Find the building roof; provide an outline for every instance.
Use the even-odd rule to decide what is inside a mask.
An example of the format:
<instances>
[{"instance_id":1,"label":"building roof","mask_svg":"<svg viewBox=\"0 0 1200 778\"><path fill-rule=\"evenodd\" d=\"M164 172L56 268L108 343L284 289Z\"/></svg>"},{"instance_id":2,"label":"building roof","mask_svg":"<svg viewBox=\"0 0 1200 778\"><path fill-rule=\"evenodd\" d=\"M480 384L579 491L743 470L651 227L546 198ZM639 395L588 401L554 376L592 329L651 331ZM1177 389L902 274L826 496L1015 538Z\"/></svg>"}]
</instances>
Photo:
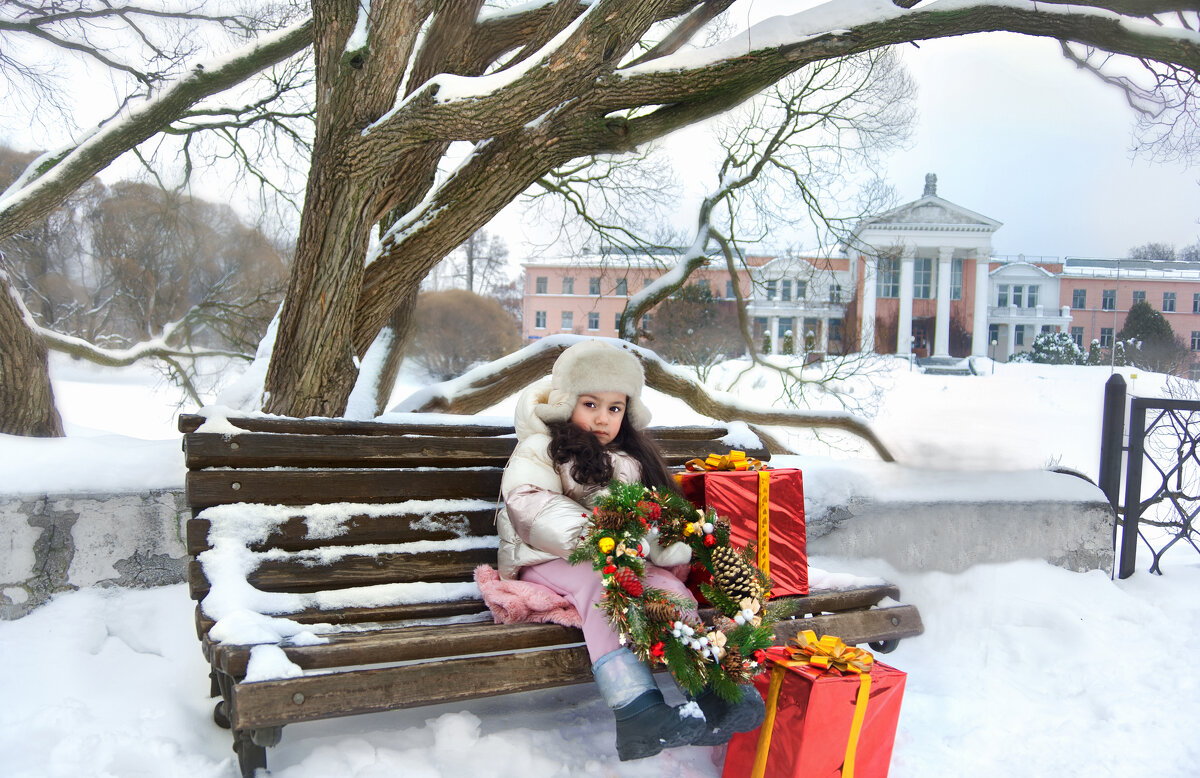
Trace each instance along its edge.
<instances>
[{"instance_id":1,"label":"building roof","mask_svg":"<svg viewBox=\"0 0 1200 778\"><path fill-rule=\"evenodd\" d=\"M936 190L936 174L927 174L924 195L919 199L905 204L877 216L862 221L855 229L855 234L876 230L926 232L965 232L992 233L1001 227L1003 223L965 208L939 197Z\"/></svg>"},{"instance_id":2,"label":"building roof","mask_svg":"<svg viewBox=\"0 0 1200 778\"><path fill-rule=\"evenodd\" d=\"M1143 260L1124 258L1083 258L1067 257L1064 261L1063 276L1081 278L1138 278L1152 280L1200 281L1200 263L1176 261Z\"/></svg>"}]
</instances>

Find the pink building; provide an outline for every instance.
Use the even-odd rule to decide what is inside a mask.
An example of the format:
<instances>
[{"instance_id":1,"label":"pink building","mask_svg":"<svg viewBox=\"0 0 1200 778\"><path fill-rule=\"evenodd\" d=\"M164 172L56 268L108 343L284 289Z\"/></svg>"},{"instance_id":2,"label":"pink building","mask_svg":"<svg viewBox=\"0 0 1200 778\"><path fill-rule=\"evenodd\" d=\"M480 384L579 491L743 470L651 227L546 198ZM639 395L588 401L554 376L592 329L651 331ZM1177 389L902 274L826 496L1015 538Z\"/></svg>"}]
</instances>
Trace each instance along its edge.
<instances>
[{"instance_id":1,"label":"pink building","mask_svg":"<svg viewBox=\"0 0 1200 778\"><path fill-rule=\"evenodd\" d=\"M580 258L524 263L526 285L523 302L523 337L527 340L535 340L551 334L568 333L616 337L619 319L630 295L643 289L666 272L673 257L665 260L647 256L622 258L587 256ZM689 283L707 284L714 297L721 299L734 299L733 279L725 269L702 268L691 275ZM742 271L737 278L741 294L748 298L752 292L749 272ZM643 330L652 328L653 314L649 314L641 324ZM748 259L753 266L768 258L752 258Z\"/></svg>"}]
</instances>

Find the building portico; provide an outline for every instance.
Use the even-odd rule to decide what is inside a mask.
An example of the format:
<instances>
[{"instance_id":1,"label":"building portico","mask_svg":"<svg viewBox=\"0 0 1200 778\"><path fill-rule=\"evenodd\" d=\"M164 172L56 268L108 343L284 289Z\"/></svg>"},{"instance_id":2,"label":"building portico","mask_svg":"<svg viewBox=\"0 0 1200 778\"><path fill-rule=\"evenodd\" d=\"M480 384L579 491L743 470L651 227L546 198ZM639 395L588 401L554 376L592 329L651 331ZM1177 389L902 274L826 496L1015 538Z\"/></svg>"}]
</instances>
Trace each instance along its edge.
<instances>
[{"instance_id":1,"label":"building portico","mask_svg":"<svg viewBox=\"0 0 1200 778\"><path fill-rule=\"evenodd\" d=\"M851 245L852 256L857 255L861 310L860 349L905 355L932 356L987 355L988 345L988 280L992 235L1002 224L938 197L936 175L927 175L923 197L862 223L854 233Z\"/></svg>"}]
</instances>

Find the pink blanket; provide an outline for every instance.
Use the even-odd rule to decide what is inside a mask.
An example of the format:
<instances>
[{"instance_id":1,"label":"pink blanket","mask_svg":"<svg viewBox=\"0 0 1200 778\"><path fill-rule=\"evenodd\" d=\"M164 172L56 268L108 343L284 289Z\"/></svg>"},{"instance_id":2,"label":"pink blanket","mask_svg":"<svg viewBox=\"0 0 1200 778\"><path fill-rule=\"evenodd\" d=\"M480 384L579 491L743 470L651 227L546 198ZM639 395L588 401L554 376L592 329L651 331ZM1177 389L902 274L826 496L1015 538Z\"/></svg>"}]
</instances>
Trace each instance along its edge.
<instances>
[{"instance_id":1,"label":"pink blanket","mask_svg":"<svg viewBox=\"0 0 1200 778\"><path fill-rule=\"evenodd\" d=\"M581 627L582 621L577 611L566 599L541 584L517 580L502 580L495 569L487 565L479 565L474 572L474 578L495 621L501 624L528 622L555 623L570 627Z\"/></svg>"}]
</instances>

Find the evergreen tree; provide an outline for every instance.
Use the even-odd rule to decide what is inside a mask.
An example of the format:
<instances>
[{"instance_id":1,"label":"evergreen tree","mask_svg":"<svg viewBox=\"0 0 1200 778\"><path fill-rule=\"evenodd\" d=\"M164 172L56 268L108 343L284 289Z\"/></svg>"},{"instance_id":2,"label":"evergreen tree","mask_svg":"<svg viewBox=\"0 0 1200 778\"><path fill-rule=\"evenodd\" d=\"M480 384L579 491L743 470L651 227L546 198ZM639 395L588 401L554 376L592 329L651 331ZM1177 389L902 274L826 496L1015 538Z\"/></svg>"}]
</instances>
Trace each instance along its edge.
<instances>
[{"instance_id":1,"label":"evergreen tree","mask_svg":"<svg viewBox=\"0 0 1200 778\"><path fill-rule=\"evenodd\" d=\"M1029 354L1028 361L1043 364L1083 365L1086 361L1085 356L1068 333L1060 332L1045 332L1037 335L1034 340Z\"/></svg>"},{"instance_id":2,"label":"evergreen tree","mask_svg":"<svg viewBox=\"0 0 1200 778\"><path fill-rule=\"evenodd\" d=\"M1144 300L1131 307L1124 324L1117 336L1117 364L1129 364L1158 372L1172 373L1187 363L1188 353L1186 346L1177 339L1171 326L1162 313L1154 309Z\"/></svg>"}]
</instances>

